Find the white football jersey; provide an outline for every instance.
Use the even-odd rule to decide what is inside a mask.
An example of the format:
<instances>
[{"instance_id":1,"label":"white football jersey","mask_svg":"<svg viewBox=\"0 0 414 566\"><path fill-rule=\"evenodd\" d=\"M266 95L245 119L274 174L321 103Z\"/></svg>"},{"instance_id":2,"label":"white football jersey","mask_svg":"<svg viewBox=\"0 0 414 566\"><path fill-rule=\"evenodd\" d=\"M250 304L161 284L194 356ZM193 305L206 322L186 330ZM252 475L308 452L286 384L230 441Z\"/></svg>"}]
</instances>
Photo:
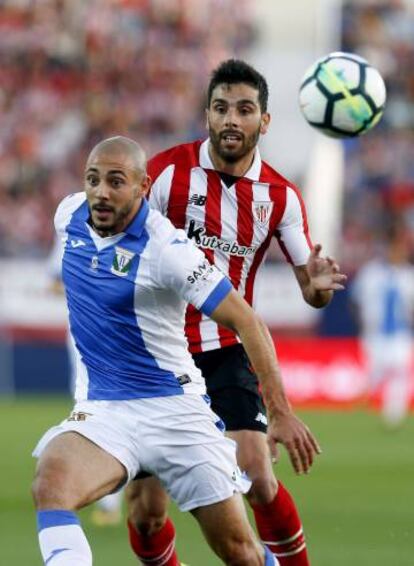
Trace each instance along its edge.
<instances>
[{"instance_id":1,"label":"white football jersey","mask_svg":"<svg viewBox=\"0 0 414 566\"><path fill-rule=\"evenodd\" d=\"M124 232L113 236L102 238L88 225L89 209L85 193L76 193L65 198L59 206L55 218L55 225L58 236L64 241L62 273L68 304L70 330L76 350L76 399L116 400L205 392L204 380L193 362L184 333L184 315L187 302L209 316L232 288L231 283L218 269L210 264L202 252L196 248L183 231L175 229L171 222L156 211L150 210L147 202L143 200L139 212Z\"/></svg>"}]
</instances>

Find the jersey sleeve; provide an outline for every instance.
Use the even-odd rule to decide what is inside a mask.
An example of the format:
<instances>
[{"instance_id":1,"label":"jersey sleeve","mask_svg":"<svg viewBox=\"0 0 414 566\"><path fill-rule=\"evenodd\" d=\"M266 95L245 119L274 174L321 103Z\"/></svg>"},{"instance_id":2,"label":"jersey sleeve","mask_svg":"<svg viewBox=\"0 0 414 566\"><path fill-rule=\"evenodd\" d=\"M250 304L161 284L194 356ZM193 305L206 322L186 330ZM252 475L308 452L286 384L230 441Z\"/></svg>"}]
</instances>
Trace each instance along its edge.
<instances>
[{"instance_id":1,"label":"jersey sleeve","mask_svg":"<svg viewBox=\"0 0 414 566\"><path fill-rule=\"evenodd\" d=\"M193 305L204 314L209 316L229 293L233 288L228 278L215 266L209 263L205 256L187 237L183 230L174 230L174 236L163 246L158 263L158 272L159 280L163 286L172 289L187 302Z\"/></svg>"},{"instance_id":2,"label":"jersey sleeve","mask_svg":"<svg viewBox=\"0 0 414 566\"><path fill-rule=\"evenodd\" d=\"M83 192L76 192L78 193L73 193L64 198L60 203L57 208L54 219L54 224L57 237L66 238L66 228L70 221L72 215L75 210L81 206L86 199L86 194Z\"/></svg>"},{"instance_id":3,"label":"jersey sleeve","mask_svg":"<svg viewBox=\"0 0 414 566\"><path fill-rule=\"evenodd\" d=\"M151 208L157 210L165 216L167 212L169 196L174 172L174 164L165 164L162 167L156 157L148 161L147 171L152 181L152 183L148 199Z\"/></svg>"},{"instance_id":4,"label":"jersey sleeve","mask_svg":"<svg viewBox=\"0 0 414 566\"><path fill-rule=\"evenodd\" d=\"M53 246L47 259L47 270L51 278L56 281L61 281L62 261L64 250L64 241L62 237L56 235L54 241Z\"/></svg>"},{"instance_id":5,"label":"jersey sleeve","mask_svg":"<svg viewBox=\"0 0 414 566\"><path fill-rule=\"evenodd\" d=\"M298 190L291 187L287 187L286 196L286 204L284 213L276 229L275 235L286 258L289 262L296 266L306 265L312 246L311 240L309 234L307 218L305 206L302 198Z\"/></svg>"}]
</instances>

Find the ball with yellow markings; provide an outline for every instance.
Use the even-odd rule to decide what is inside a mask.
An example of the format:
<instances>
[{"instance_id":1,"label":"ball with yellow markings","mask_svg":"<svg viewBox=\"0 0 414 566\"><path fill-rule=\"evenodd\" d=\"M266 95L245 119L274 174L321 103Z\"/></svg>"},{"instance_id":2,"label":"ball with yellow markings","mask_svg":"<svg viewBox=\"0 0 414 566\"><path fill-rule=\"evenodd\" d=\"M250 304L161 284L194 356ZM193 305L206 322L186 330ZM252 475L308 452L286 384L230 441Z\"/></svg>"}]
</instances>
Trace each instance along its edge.
<instances>
[{"instance_id":1,"label":"ball with yellow markings","mask_svg":"<svg viewBox=\"0 0 414 566\"><path fill-rule=\"evenodd\" d=\"M379 122L384 110L386 98L386 89L384 81L380 73L363 58L355 54L342 52L335 52L319 59L306 71L301 83L299 97L300 107L303 115L309 124L323 133L332 137L344 138L362 135L372 128Z\"/></svg>"}]
</instances>

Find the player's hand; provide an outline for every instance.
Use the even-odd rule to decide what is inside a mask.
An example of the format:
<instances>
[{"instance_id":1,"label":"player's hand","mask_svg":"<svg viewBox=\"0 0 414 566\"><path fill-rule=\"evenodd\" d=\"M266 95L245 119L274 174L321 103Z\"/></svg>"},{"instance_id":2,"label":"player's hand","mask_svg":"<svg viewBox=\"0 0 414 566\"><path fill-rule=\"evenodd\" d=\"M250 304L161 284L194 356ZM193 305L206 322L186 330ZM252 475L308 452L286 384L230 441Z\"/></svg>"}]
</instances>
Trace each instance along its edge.
<instances>
[{"instance_id":1,"label":"player's hand","mask_svg":"<svg viewBox=\"0 0 414 566\"><path fill-rule=\"evenodd\" d=\"M276 416L269 416L268 437L268 441L272 456L273 461L278 461L279 455L277 443L283 444L287 451L292 465L295 471L299 474L308 472L312 466L315 456L321 453L321 449L316 439L308 427L297 417L291 412L285 414Z\"/></svg>"},{"instance_id":2,"label":"player's hand","mask_svg":"<svg viewBox=\"0 0 414 566\"><path fill-rule=\"evenodd\" d=\"M344 284L347 278L345 274L340 273L340 269L339 266L334 259L328 256L322 258L320 254L322 247L320 244L316 244L310 254L307 264L307 270L313 286L317 291L344 290Z\"/></svg>"}]
</instances>

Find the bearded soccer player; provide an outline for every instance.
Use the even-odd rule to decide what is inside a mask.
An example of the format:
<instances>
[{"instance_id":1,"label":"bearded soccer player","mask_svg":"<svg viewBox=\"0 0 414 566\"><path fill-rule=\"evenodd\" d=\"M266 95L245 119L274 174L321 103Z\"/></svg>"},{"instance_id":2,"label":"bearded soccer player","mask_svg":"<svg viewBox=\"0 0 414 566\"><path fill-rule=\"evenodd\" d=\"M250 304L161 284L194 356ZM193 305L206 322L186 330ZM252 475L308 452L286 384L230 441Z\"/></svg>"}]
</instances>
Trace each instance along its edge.
<instances>
[{"instance_id":1,"label":"bearded soccer player","mask_svg":"<svg viewBox=\"0 0 414 566\"><path fill-rule=\"evenodd\" d=\"M278 438L277 415L291 413L280 380L280 374L272 340L265 326L247 303L232 287L230 282L186 236L157 211L150 210L145 197L150 186L144 151L132 140L120 136L102 141L90 153L85 170L85 191L68 196L59 205L55 218L56 231L64 245L62 271L76 360L75 406L71 415L44 435L33 452L39 459L32 493L36 507L40 549L44 564L50 566L92 566L92 553L76 513L81 508L114 491L143 472L159 478L182 511L191 511L201 526L206 539L220 559L229 566L275 566L280 564L269 549L260 545L249 524L240 495L251 483L240 474L236 459L236 444L223 434L220 419L209 409L204 381L189 352L184 333L185 304L191 302L204 313L237 332L258 374L269 412L269 437L274 445ZM317 448L316 440L300 421L290 417L300 459L308 466ZM152 566L166 564L175 551L171 542L162 556L149 562ZM168 529L159 529L158 541L168 536Z\"/></svg>"},{"instance_id":2,"label":"bearded soccer player","mask_svg":"<svg viewBox=\"0 0 414 566\"><path fill-rule=\"evenodd\" d=\"M153 182L149 204L169 218L175 226L184 229L189 237L203 250L208 259L230 278L233 285L250 304L254 304L256 274L263 262L272 237L276 238L293 269L306 302L315 307L322 307L330 301L333 291L342 289L346 277L339 272L339 267L333 259L320 257L321 245L312 246L309 235L304 204L297 188L261 159L257 144L260 136L268 131L270 116L267 110L268 88L265 78L243 61L227 60L214 71L208 89L206 117L209 139L176 146L150 159L148 172ZM253 510L259 535L283 566L304 566L309 564L302 525L292 497L282 483L274 478L266 435L267 427L266 409L258 389L258 381L243 347L234 333L218 325L190 305L186 315L186 333L192 355L205 378L213 409L224 421L228 435L238 443L238 465L250 478L253 484L246 497ZM163 557L169 547L168 559L156 563L171 566L179 564L176 554L171 548L174 538L174 527L166 512L168 498L157 480L152 478L131 483L128 492L130 542L135 552L145 564ZM302 458L295 431L297 420L292 412L272 416L279 441L288 451L293 467L297 473L307 472L313 463L313 453Z\"/></svg>"}]
</instances>

